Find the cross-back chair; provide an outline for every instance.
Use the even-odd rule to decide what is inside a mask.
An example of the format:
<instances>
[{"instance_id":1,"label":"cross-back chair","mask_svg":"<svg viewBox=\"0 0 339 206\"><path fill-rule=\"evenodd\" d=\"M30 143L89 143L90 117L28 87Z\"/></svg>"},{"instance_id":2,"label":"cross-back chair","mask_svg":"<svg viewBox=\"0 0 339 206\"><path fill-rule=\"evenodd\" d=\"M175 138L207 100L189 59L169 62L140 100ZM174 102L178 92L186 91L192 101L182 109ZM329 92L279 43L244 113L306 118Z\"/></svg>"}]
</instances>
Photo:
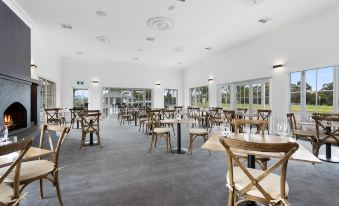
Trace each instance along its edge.
<instances>
[{"instance_id":1,"label":"cross-back chair","mask_svg":"<svg viewBox=\"0 0 339 206\"><path fill-rule=\"evenodd\" d=\"M41 130L40 137L39 148L52 150L53 152L50 159L42 159L40 156L39 160L28 161L21 164L20 181L21 188L20 193L26 188L26 186L35 181L39 180L40 184L40 194L42 200L43 198L43 179L46 179L50 181L56 189L57 194L59 202L61 206L63 205L60 188L59 181L59 169L60 171L59 162L59 158L61 146L69 132L70 129L67 127L56 125L43 125ZM10 176L4 181L10 183L14 181L14 175L8 175ZM50 148L44 148L46 144Z\"/></svg>"},{"instance_id":2,"label":"cross-back chair","mask_svg":"<svg viewBox=\"0 0 339 206\"><path fill-rule=\"evenodd\" d=\"M91 133L96 135L98 144L100 147L101 149L100 130L100 118L101 114L100 112L98 113L82 113L80 114L81 120L82 134L80 148L81 149L85 144L87 134L89 134Z\"/></svg>"},{"instance_id":3,"label":"cross-back chair","mask_svg":"<svg viewBox=\"0 0 339 206\"><path fill-rule=\"evenodd\" d=\"M239 119L245 119L245 118L244 114L249 110L246 108L237 108L236 113L236 118Z\"/></svg>"},{"instance_id":4,"label":"cross-back chair","mask_svg":"<svg viewBox=\"0 0 339 206\"><path fill-rule=\"evenodd\" d=\"M72 128L73 130L74 126L75 121L78 121L80 117L78 116L81 111L82 113L83 108L71 108L70 110L69 108L71 115L70 128Z\"/></svg>"},{"instance_id":5,"label":"cross-back chair","mask_svg":"<svg viewBox=\"0 0 339 206\"><path fill-rule=\"evenodd\" d=\"M231 125L232 131L233 133L235 130L233 123L234 118L235 120L236 114L234 110L223 110L224 116L225 121L226 121Z\"/></svg>"},{"instance_id":6,"label":"cross-back chair","mask_svg":"<svg viewBox=\"0 0 339 206\"><path fill-rule=\"evenodd\" d=\"M205 117L205 123L202 128L190 128L189 131L189 153L192 154L193 150L193 144L194 140L198 137L202 137L205 143L208 139L209 131L210 128L209 113L206 113ZM209 153L210 155L210 150Z\"/></svg>"},{"instance_id":7,"label":"cross-back chair","mask_svg":"<svg viewBox=\"0 0 339 206\"><path fill-rule=\"evenodd\" d=\"M174 119L176 115L174 108L173 110L167 109L165 109L161 112L163 112L163 115L164 119ZM174 135L175 135L175 132L173 123L165 123L164 125L171 127Z\"/></svg>"},{"instance_id":8,"label":"cross-back chair","mask_svg":"<svg viewBox=\"0 0 339 206\"><path fill-rule=\"evenodd\" d=\"M288 198L289 188L286 181L287 163L292 154L299 148L298 144L294 142L269 144L267 143L257 143L228 138L220 138L220 141L226 150L228 162L228 170L226 178L227 180L227 185L229 192L228 206L234 206L239 202L239 198L262 203L266 205L290 205L287 199ZM251 151L275 153L283 154L282 157L265 171L245 167L241 163L237 156L231 149L238 149L246 151ZM280 175L274 174L273 172L280 167ZM235 162L238 166L236 167L232 166Z\"/></svg>"},{"instance_id":9,"label":"cross-back chair","mask_svg":"<svg viewBox=\"0 0 339 206\"><path fill-rule=\"evenodd\" d=\"M171 145L170 133L170 129L168 128L162 128L161 125L159 116L155 113L151 112L149 115L149 118L151 130L152 138L150 146L149 153L151 152L154 143L154 147L156 147L158 137L162 137L164 138L166 142L166 148L168 153L171 148L172 148Z\"/></svg>"},{"instance_id":10,"label":"cross-back chair","mask_svg":"<svg viewBox=\"0 0 339 206\"><path fill-rule=\"evenodd\" d=\"M18 205L20 198L20 180L21 162L24 156L32 145L32 141L29 139L25 139L27 140L22 140L18 142L2 145L0 147L0 156L4 156L18 151L18 155L14 158L12 163L6 168L1 170L0 183L0 206ZM13 179L12 185L4 183L5 179L10 175L11 175Z\"/></svg>"},{"instance_id":11,"label":"cross-back chair","mask_svg":"<svg viewBox=\"0 0 339 206\"><path fill-rule=\"evenodd\" d=\"M257 129L256 134L260 134L264 135L264 130L266 123L265 121L261 120L252 120L238 119L234 119L232 124L234 127L236 133L241 132L239 133L243 133L247 132L245 130L246 125L250 125L250 132L251 130L251 125L255 124L257 127ZM256 156L256 163L263 169L261 170L266 170L267 168L267 163L270 159L270 158L262 156ZM246 162L247 160L247 155L244 155L239 153L237 155L241 162L242 163Z\"/></svg>"},{"instance_id":12,"label":"cross-back chair","mask_svg":"<svg viewBox=\"0 0 339 206\"><path fill-rule=\"evenodd\" d=\"M318 152L317 147L319 143L315 132L302 130L300 130L302 129L297 127L297 122L294 113L287 113L287 118L290 128L290 129L297 140L300 138L304 140L306 140L310 142L312 146L313 155L318 156Z\"/></svg>"},{"instance_id":13,"label":"cross-back chair","mask_svg":"<svg viewBox=\"0 0 339 206\"><path fill-rule=\"evenodd\" d=\"M316 135L317 141L315 144L315 154L317 155L319 154L319 150L322 145L327 143L337 145L339 145L339 116L320 115L312 116L312 117L315 121L316 125Z\"/></svg>"},{"instance_id":14,"label":"cross-back chair","mask_svg":"<svg viewBox=\"0 0 339 206\"><path fill-rule=\"evenodd\" d=\"M268 122L266 123L268 123L264 129L266 129L269 135L269 122L272 110L271 112L271 110L259 109L257 111L257 119L260 120L264 120Z\"/></svg>"},{"instance_id":15,"label":"cross-back chair","mask_svg":"<svg viewBox=\"0 0 339 206\"><path fill-rule=\"evenodd\" d=\"M46 123L51 124L59 124L59 108L48 108L50 109L45 109L46 119Z\"/></svg>"}]
</instances>

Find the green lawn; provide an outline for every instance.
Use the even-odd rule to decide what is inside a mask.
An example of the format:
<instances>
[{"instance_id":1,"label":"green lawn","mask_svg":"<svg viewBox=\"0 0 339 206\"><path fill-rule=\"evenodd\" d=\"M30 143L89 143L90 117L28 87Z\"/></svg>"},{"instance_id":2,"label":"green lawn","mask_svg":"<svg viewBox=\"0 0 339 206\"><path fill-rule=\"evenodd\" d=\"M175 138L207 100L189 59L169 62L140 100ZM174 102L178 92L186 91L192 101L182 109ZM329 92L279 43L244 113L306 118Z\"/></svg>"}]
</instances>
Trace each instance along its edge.
<instances>
[{"instance_id":1,"label":"green lawn","mask_svg":"<svg viewBox=\"0 0 339 206\"><path fill-rule=\"evenodd\" d=\"M328 113L333 113L333 106L324 105L320 105L316 107L315 105L306 105L306 112L311 112ZM301 106L299 105L291 105L291 111L294 112L299 112L301 110Z\"/></svg>"}]
</instances>

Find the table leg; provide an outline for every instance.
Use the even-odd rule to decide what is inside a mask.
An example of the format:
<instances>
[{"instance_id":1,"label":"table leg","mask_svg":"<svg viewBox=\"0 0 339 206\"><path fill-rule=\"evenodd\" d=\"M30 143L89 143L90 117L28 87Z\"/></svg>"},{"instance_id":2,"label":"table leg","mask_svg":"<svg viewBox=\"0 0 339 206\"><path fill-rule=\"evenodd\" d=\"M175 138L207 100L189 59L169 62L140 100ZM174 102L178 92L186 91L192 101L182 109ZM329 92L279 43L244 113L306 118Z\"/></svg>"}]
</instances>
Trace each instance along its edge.
<instances>
[{"instance_id":1,"label":"table leg","mask_svg":"<svg viewBox=\"0 0 339 206\"><path fill-rule=\"evenodd\" d=\"M179 123L177 123L177 148L173 148L171 152L177 154L185 154L188 150L185 148L181 148L181 124Z\"/></svg>"},{"instance_id":2,"label":"table leg","mask_svg":"<svg viewBox=\"0 0 339 206\"><path fill-rule=\"evenodd\" d=\"M255 169L255 155L248 155L248 161L247 159L248 167L249 168ZM257 205L256 202L252 201L247 201L246 204L248 206L253 206Z\"/></svg>"},{"instance_id":3,"label":"table leg","mask_svg":"<svg viewBox=\"0 0 339 206\"><path fill-rule=\"evenodd\" d=\"M76 120L77 124L77 129L79 129L79 120Z\"/></svg>"},{"instance_id":4,"label":"table leg","mask_svg":"<svg viewBox=\"0 0 339 206\"><path fill-rule=\"evenodd\" d=\"M331 153L331 145L330 143L326 143L326 155L319 155L319 159L327 162L335 163L339 163L339 158L337 157L332 156Z\"/></svg>"},{"instance_id":5,"label":"table leg","mask_svg":"<svg viewBox=\"0 0 339 206\"><path fill-rule=\"evenodd\" d=\"M138 116L138 112L135 112L134 114L135 126L138 126L137 122Z\"/></svg>"},{"instance_id":6,"label":"table leg","mask_svg":"<svg viewBox=\"0 0 339 206\"><path fill-rule=\"evenodd\" d=\"M90 133L90 146L93 146L93 133Z\"/></svg>"}]
</instances>

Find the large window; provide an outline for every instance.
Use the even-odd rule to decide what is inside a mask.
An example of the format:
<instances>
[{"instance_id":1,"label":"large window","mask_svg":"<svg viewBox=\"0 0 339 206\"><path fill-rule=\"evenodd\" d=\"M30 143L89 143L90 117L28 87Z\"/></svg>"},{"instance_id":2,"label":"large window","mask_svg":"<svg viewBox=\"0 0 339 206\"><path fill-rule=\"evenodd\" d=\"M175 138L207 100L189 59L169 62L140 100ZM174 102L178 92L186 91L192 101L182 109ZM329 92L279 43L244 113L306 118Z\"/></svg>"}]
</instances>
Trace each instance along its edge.
<instances>
[{"instance_id":1,"label":"large window","mask_svg":"<svg viewBox=\"0 0 339 206\"><path fill-rule=\"evenodd\" d=\"M291 111L296 112L311 113L315 112L324 113L330 113L334 112L333 104L334 88L334 77L335 71L334 67L325 67L327 68L313 69L307 70L300 72L294 72L290 74L290 89L291 93L290 106Z\"/></svg>"},{"instance_id":2,"label":"large window","mask_svg":"<svg viewBox=\"0 0 339 206\"><path fill-rule=\"evenodd\" d=\"M245 108L250 109L255 112L258 109L270 109L270 98L269 94L270 92L270 88L269 79L259 79L257 80L250 80L243 82L237 82L226 84L224 84L219 87L221 96L220 106L226 109L230 109Z\"/></svg>"},{"instance_id":3,"label":"large window","mask_svg":"<svg viewBox=\"0 0 339 206\"><path fill-rule=\"evenodd\" d=\"M173 107L177 105L177 98L178 90L176 89L164 89L164 107Z\"/></svg>"},{"instance_id":4,"label":"large window","mask_svg":"<svg viewBox=\"0 0 339 206\"><path fill-rule=\"evenodd\" d=\"M42 110L46 108L52 108L56 107L56 85L54 82L41 78L39 78L41 84L40 91L40 104L41 108L40 109Z\"/></svg>"},{"instance_id":5,"label":"large window","mask_svg":"<svg viewBox=\"0 0 339 206\"><path fill-rule=\"evenodd\" d=\"M103 107L103 112L106 117L110 115L112 115L118 111L118 107L121 106L129 106L136 107L147 106L151 106L152 94L151 96L152 90L150 89L145 89L123 88L103 88L102 93L103 99L102 103Z\"/></svg>"},{"instance_id":6,"label":"large window","mask_svg":"<svg viewBox=\"0 0 339 206\"><path fill-rule=\"evenodd\" d=\"M192 88L190 90L191 102L191 106L203 108L207 108L209 107L208 96L208 86L202 86L204 87L200 87Z\"/></svg>"},{"instance_id":7,"label":"large window","mask_svg":"<svg viewBox=\"0 0 339 206\"><path fill-rule=\"evenodd\" d=\"M73 107L79 107L88 108L88 89L73 89Z\"/></svg>"},{"instance_id":8,"label":"large window","mask_svg":"<svg viewBox=\"0 0 339 206\"><path fill-rule=\"evenodd\" d=\"M249 85L241 85L236 87L237 89L236 93L237 95L237 108L249 108L250 102L249 103L250 98L249 93L250 88Z\"/></svg>"},{"instance_id":9,"label":"large window","mask_svg":"<svg viewBox=\"0 0 339 206\"><path fill-rule=\"evenodd\" d=\"M232 85L228 84L226 84L221 87L221 107L225 108L226 109L231 109L231 97Z\"/></svg>"}]
</instances>

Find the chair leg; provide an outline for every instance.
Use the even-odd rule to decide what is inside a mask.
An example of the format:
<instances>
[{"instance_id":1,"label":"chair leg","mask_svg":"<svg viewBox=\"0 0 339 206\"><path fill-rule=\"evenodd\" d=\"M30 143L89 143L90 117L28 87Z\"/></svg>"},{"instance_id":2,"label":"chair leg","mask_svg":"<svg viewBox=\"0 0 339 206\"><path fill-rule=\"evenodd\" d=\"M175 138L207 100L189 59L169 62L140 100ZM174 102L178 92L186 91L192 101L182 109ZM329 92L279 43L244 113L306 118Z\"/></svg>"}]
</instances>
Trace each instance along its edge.
<instances>
[{"instance_id":1,"label":"chair leg","mask_svg":"<svg viewBox=\"0 0 339 206\"><path fill-rule=\"evenodd\" d=\"M81 150L83 145L84 145L85 134L83 133L82 133L80 145L80 148L79 149Z\"/></svg>"},{"instance_id":2,"label":"chair leg","mask_svg":"<svg viewBox=\"0 0 339 206\"><path fill-rule=\"evenodd\" d=\"M151 153L152 146L154 141L154 135L152 135L152 138L150 146L149 153Z\"/></svg>"},{"instance_id":3,"label":"chair leg","mask_svg":"<svg viewBox=\"0 0 339 206\"><path fill-rule=\"evenodd\" d=\"M193 136L191 133L190 135L189 139L190 137L189 144L189 152L192 156L192 152L193 140Z\"/></svg>"},{"instance_id":4,"label":"chair leg","mask_svg":"<svg viewBox=\"0 0 339 206\"><path fill-rule=\"evenodd\" d=\"M43 179L41 179L39 180L40 186L40 195L41 199L43 199L43 195L44 197L43 192Z\"/></svg>"},{"instance_id":5,"label":"chair leg","mask_svg":"<svg viewBox=\"0 0 339 206\"><path fill-rule=\"evenodd\" d=\"M170 133L168 134L168 138L169 146L170 150L172 150L171 141Z\"/></svg>"},{"instance_id":6,"label":"chair leg","mask_svg":"<svg viewBox=\"0 0 339 206\"><path fill-rule=\"evenodd\" d=\"M98 131L97 136L97 140L100 148L100 150L102 146L101 145L101 139Z\"/></svg>"},{"instance_id":7,"label":"chair leg","mask_svg":"<svg viewBox=\"0 0 339 206\"><path fill-rule=\"evenodd\" d=\"M63 206L63 203L61 195L60 187L59 182L58 171L56 171L55 174L55 179L54 177L55 181L55 185L56 189L59 202L61 206Z\"/></svg>"},{"instance_id":8,"label":"chair leg","mask_svg":"<svg viewBox=\"0 0 339 206\"><path fill-rule=\"evenodd\" d=\"M154 146L155 148L157 144L157 139L158 139L156 134Z\"/></svg>"},{"instance_id":9,"label":"chair leg","mask_svg":"<svg viewBox=\"0 0 339 206\"><path fill-rule=\"evenodd\" d=\"M229 197L228 202L228 206L235 206L234 201L234 191L229 191Z\"/></svg>"}]
</instances>

